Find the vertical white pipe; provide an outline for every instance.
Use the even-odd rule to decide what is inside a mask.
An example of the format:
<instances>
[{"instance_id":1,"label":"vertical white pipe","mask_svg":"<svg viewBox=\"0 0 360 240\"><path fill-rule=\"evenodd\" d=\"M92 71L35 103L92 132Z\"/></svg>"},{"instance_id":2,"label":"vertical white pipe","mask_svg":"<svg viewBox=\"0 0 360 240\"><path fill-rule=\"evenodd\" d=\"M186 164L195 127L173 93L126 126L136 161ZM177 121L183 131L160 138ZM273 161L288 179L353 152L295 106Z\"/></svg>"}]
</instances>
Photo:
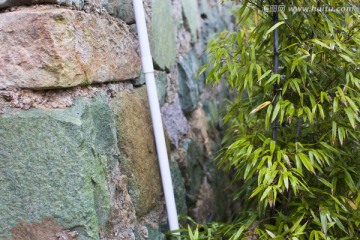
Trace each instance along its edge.
<instances>
[{"instance_id":1,"label":"vertical white pipe","mask_svg":"<svg viewBox=\"0 0 360 240\"><path fill-rule=\"evenodd\" d=\"M147 89L154 132L159 163L166 206L170 230L178 230L179 226L177 213L172 182L168 158L162 122L160 109L157 92L155 81L153 65L150 49L143 4L142 0L133 0L137 30L139 38L141 53L142 57L141 58L143 71L145 75Z\"/></svg>"}]
</instances>

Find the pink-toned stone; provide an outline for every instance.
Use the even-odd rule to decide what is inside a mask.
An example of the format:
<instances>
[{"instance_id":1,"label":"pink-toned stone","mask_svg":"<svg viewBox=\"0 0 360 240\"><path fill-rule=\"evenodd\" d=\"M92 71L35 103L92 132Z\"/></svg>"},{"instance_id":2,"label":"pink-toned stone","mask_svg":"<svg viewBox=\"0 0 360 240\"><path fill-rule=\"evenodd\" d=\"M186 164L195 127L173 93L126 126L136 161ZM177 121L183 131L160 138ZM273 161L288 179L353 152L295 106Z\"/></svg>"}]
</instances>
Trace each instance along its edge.
<instances>
[{"instance_id":1,"label":"pink-toned stone","mask_svg":"<svg viewBox=\"0 0 360 240\"><path fill-rule=\"evenodd\" d=\"M0 13L0 89L13 87L37 89L48 88L59 88L90 84L133 79L139 76L140 70L140 59L136 50L138 43L136 38L122 21L107 17L103 17L78 11L47 6L43 6L35 8L24 8L14 12Z\"/></svg>"}]
</instances>

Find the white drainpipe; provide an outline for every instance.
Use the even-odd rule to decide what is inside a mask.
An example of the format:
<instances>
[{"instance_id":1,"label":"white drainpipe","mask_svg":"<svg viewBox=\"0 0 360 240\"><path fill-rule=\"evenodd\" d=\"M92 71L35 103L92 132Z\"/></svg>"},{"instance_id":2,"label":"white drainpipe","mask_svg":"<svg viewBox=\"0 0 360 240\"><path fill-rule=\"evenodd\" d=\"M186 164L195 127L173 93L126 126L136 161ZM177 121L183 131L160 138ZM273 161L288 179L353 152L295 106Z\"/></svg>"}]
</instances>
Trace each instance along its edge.
<instances>
[{"instance_id":1,"label":"white drainpipe","mask_svg":"<svg viewBox=\"0 0 360 240\"><path fill-rule=\"evenodd\" d=\"M179 229L178 217L176 208L173 188L165 140L161 115L157 92L155 81L153 64L150 49L143 4L142 0L133 0L137 30L139 38L141 53L142 57L141 58L143 71L145 75L147 89L154 132L159 163L166 206L168 216L169 226L171 231Z\"/></svg>"}]
</instances>

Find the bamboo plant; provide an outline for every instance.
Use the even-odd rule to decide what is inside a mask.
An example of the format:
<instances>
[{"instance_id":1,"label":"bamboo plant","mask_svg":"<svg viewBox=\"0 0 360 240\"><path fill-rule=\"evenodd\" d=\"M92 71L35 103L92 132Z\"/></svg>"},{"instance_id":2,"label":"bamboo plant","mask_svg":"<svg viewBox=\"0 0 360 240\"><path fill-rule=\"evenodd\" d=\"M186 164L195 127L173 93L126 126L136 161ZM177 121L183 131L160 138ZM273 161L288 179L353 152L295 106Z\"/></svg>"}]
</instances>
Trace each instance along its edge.
<instances>
[{"instance_id":1,"label":"bamboo plant","mask_svg":"<svg viewBox=\"0 0 360 240\"><path fill-rule=\"evenodd\" d=\"M237 98L229 105L224 120L228 127L218 159L220 167L233 172L233 182L239 188L234 201L242 201L244 208L237 213L238 219L229 224L205 225L203 235L197 233L198 239L252 239L248 236L263 239L360 239L360 134L359 130L360 80L360 34L359 7L357 1L326 1L304 0L282 1L245 0L236 2L234 13L237 28L235 32L226 31L210 42L207 48L209 63L199 71L208 71L207 84L217 84L224 80L237 94ZM211 234L219 234L213 238L208 234L209 228Z\"/></svg>"}]
</instances>

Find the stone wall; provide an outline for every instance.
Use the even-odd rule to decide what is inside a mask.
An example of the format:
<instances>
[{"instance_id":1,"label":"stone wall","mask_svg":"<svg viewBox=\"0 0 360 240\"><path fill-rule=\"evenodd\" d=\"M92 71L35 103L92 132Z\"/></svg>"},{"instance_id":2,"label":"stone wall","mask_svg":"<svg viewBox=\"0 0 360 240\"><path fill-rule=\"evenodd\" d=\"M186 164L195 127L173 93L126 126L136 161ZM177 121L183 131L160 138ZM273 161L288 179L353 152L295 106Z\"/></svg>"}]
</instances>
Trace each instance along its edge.
<instances>
[{"instance_id":1,"label":"stone wall","mask_svg":"<svg viewBox=\"0 0 360 240\"><path fill-rule=\"evenodd\" d=\"M139 49L131 0L0 0L0 234L0 239L28 240L51 239L63 240L72 239L163 239L167 228L166 215L144 78L141 73ZM196 71L205 59L203 52L206 44L214 33L231 26L228 9L216 0L145 0L146 15L156 73L156 82L168 143L168 149L178 211L180 215L190 215L199 221L205 221L222 214L221 210L226 201L218 198L217 189L223 188L223 179L217 180L216 171L211 161L219 145L221 125L220 110L221 100L226 97L224 89L204 87L205 76L196 77Z\"/></svg>"}]
</instances>

